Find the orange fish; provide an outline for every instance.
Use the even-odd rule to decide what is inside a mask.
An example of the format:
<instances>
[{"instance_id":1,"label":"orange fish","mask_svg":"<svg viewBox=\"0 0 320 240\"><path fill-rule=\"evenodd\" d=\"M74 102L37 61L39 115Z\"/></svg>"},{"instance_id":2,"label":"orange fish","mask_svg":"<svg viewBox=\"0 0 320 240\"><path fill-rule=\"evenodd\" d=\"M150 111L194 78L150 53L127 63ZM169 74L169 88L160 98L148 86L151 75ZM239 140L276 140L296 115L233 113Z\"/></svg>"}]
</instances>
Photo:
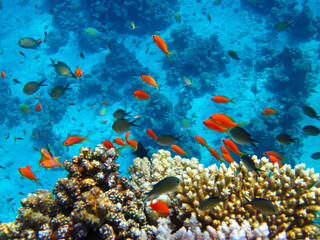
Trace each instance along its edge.
<instances>
[{"instance_id":1,"label":"orange fish","mask_svg":"<svg viewBox=\"0 0 320 240\"><path fill-rule=\"evenodd\" d=\"M110 140L106 140L101 143L108 149L112 149L111 148L117 149L116 148Z\"/></svg>"},{"instance_id":2,"label":"orange fish","mask_svg":"<svg viewBox=\"0 0 320 240\"><path fill-rule=\"evenodd\" d=\"M39 96L34 96L35 99L39 99Z\"/></svg>"},{"instance_id":3,"label":"orange fish","mask_svg":"<svg viewBox=\"0 0 320 240\"><path fill-rule=\"evenodd\" d=\"M218 125L217 125L211 121L210 120L206 120L202 122L204 123L203 124L208 128L212 130L220 132L224 132L228 134L229 136L230 134L226 131L228 131L227 129Z\"/></svg>"},{"instance_id":4,"label":"orange fish","mask_svg":"<svg viewBox=\"0 0 320 240\"><path fill-rule=\"evenodd\" d=\"M169 53L170 54L175 54L173 53L168 51L167 46L163 39L160 36L156 35L152 35L152 37L156 45L160 50L166 54L169 59L170 59Z\"/></svg>"},{"instance_id":5,"label":"orange fish","mask_svg":"<svg viewBox=\"0 0 320 240\"><path fill-rule=\"evenodd\" d=\"M281 167L282 169L282 164L281 163L275 156L271 155L269 157L269 161L275 165L275 163L277 163L280 169Z\"/></svg>"},{"instance_id":6,"label":"orange fish","mask_svg":"<svg viewBox=\"0 0 320 240\"><path fill-rule=\"evenodd\" d=\"M126 143L120 138L115 138L114 141L116 144L120 145L125 147L127 143Z\"/></svg>"},{"instance_id":7,"label":"orange fish","mask_svg":"<svg viewBox=\"0 0 320 240\"><path fill-rule=\"evenodd\" d=\"M75 73L74 74L77 79L80 79L78 78L84 75L82 74L84 74L82 70L78 67L75 71Z\"/></svg>"},{"instance_id":8,"label":"orange fish","mask_svg":"<svg viewBox=\"0 0 320 240\"><path fill-rule=\"evenodd\" d=\"M231 101L235 98L229 99L227 97L220 95L218 95L213 97L212 96L211 100L216 103L226 103L230 102L234 103Z\"/></svg>"},{"instance_id":9,"label":"orange fish","mask_svg":"<svg viewBox=\"0 0 320 240\"><path fill-rule=\"evenodd\" d=\"M270 116L276 114L277 111L271 108L267 108L263 110L262 113L263 116Z\"/></svg>"},{"instance_id":10,"label":"orange fish","mask_svg":"<svg viewBox=\"0 0 320 240\"><path fill-rule=\"evenodd\" d=\"M88 135L84 137L76 136L71 136L66 139L63 143L63 146L74 146L72 145L77 144L83 141L90 141L86 139Z\"/></svg>"},{"instance_id":11,"label":"orange fish","mask_svg":"<svg viewBox=\"0 0 320 240\"><path fill-rule=\"evenodd\" d=\"M53 168L57 167L62 166L63 163L61 163L56 160L52 160L54 159L50 160L46 160L41 162L40 165L41 167L46 168Z\"/></svg>"},{"instance_id":12,"label":"orange fish","mask_svg":"<svg viewBox=\"0 0 320 240\"><path fill-rule=\"evenodd\" d=\"M199 144L203 146L208 148L208 147L207 143L205 139L199 136L196 136L194 137Z\"/></svg>"},{"instance_id":13,"label":"orange fish","mask_svg":"<svg viewBox=\"0 0 320 240\"><path fill-rule=\"evenodd\" d=\"M228 129L231 128L238 126L239 126L246 123L246 122L239 123L235 123L233 119L229 116L225 114L214 114L209 117L209 118L212 122L220 126Z\"/></svg>"},{"instance_id":14,"label":"orange fish","mask_svg":"<svg viewBox=\"0 0 320 240\"><path fill-rule=\"evenodd\" d=\"M169 216L170 215L170 211L167 205L167 203L161 200L156 201L158 202L153 203L151 202L149 206L150 206L152 210L156 211L158 214L163 215Z\"/></svg>"},{"instance_id":15,"label":"orange fish","mask_svg":"<svg viewBox=\"0 0 320 240\"><path fill-rule=\"evenodd\" d=\"M136 151L138 148L138 142L134 140L129 140L128 138L130 134L130 130L129 132L128 130L125 136L127 142L129 146L135 149L134 151Z\"/></svg>"},{"instance_id":16,"label":"orange fish","mask_svg":"<svg viewBox=\"0 0 320 240\"><path fill-rule=\"evenodd\" d=\"M146 129L147 134L153 139L157 140L158 138L154 132L150 129Z\"/></svg>"},{"instance_id":17,"label":"orange fish","mask_svg":"<svg viewBox=\"0 0 320 240\"><path fill-rule=\"evenodd\" d=\"M210 147L208 147L208 149L212 156L221 161L222 162L223 161L220 156L216 150Z\"/></svg>"},{"instance_id":18,"label":"orange fish","mask_svg":"<svg viewBox=\"0 0 320 240\"><path fill-rule=\"evenodd\" d=\"M104 105L110 105L106 102L103 102Z\"/></svg>"},{"instance_id":19,"label":"orange fish","mask_svg":"<svg viewBox=\"0 0 320 240\"><path fill-rule=\"evenodd\" d=\"M42 108L41 103L40 105L40 101L39 101L35 108L36 113L37 112L40 112Z\"/></svg>"},{"instance_id":20,"label":"orange fish","mask_svg":"<svg viewBox=\"0 0 320 240\"><path fill-rule=\"evenodd\" d=\"M178 154L183 155L187 155L187 152L183 151L179 146L175 145L171 145L171 149Z\"/></svg>"},{"instance_id":21,"label":"orange fish","mask_svg":"<svg viewBox=\"0 0 320 240\"><path fill-rule=\"evenodd\" d=\"M241 157L243 155L245 155L245 153L240 152L237 146L232 140L226 139L222 139L222 141L226 147L234 153L240 156Z\"/></svg>"},{"instance_id":22,"label":"orange fish","mask_svg":"<svg viewBox=\"0 0 320 240\"><path fill-rule=\"evenodd\" d=\"M222 153L222 155L223 159L229 163L230 164L235 161L234 160L231 156L232 155L228 154Z\"/></svg>"},{"instance_id":23,"label":"orange fish","mask_svg":"<svg viewBox=\"0 0 320 240\"><path fill-rule=\"evenodd\" d=\"M147 75L141 75L139 78L144 82L148 84L148 85L155 86L158 91L158 86L160 86L160 85L156 83L156 82L151 76Z\"/></svg>"},{"instance_id":24,"label":"orange fish","mask_svg":"<svg viewBox=\"0 0 320 240\"><path fill-rule=\"evenodd\" d=\"M50 160L52 159L52 155L45 149L43 148L40 150L41 158L39 162L41 162L46 160Z\"/></svg>"},{"instance_id":25,"label":"orange fish","mask_svg":"<svg viewBox=\"0 0 320 240\"><path fill-rule=\"evenodd\" d=\"M6 78L6 75L4 71L2 71L1 74L1 78L4 78L2 79Z\"/></svg>"},{"instance_id":26,"label":"orange fish","mask_svg":"<svg viewBox=\"0 0 320 240\"><path fill-rule=\"evenodd\" d=\"M134 92L133 95L135 97L138 99L145 100L149 99L150 101L150 97L145 91L141 90L138 90Z\"/></svg>"},{"instance_id":27,"label":"orange fish","mask_svg":"<svg viewBox=\"0 0 320 240\"><path fill-rule=\"evenodd\" d=\"M102 121L101 124L105 123L109 120L106 119Z\"/></svg>"},{"instance_id":28,"label":"orange fish","mask_svg":"<svg viewBox=\"0 0 320 240\"><path fill-rule=\"evenodd\" d=\"M224 154L229 154L230 155L229 151L228 150L228 149L223 146L220 146L221 152Z\"/></svg>"},{"instance_id":29,"label":"orange fish","mask_svg":"<svg viewBox=\"0 0 320 240\"><path fill-rule=\"evenodd\" d=\"M278 153L274 151L267 151L263 153L266 157L274 156L278 159L280 160L284 160L285 158Z\"/></svg>"},{"instance_id":30,"label":"orange fish","mask_svg":"<svg viewBox=\"0 0 320 240\"><path fill-rule=\"evenodd\" d=\"M20 174L24 177L29 179L30 180L34 180L37 184L38 179L39 180L41 179L36 178L35 174L31 171L31 167L29 164L26 168L20 167L18 170Z\"/></svg>"},{"instance_id":31,"label":"orange fish","mask_svg":"<svg viewBox=\"0 0 320 240\"><path fill-rule=\"evenodd\" d=\"M24 53L21 51L18 52L23 56L26 57Z\"/></svg>"}]
</instances>

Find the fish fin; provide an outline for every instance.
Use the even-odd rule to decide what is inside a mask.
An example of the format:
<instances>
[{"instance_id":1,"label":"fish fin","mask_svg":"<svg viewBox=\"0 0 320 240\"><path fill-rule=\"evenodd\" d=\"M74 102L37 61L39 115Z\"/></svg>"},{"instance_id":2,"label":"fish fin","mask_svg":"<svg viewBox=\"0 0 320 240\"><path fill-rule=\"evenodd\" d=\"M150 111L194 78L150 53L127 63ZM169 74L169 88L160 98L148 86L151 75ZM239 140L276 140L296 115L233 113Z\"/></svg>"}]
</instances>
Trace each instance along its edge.
<instances>
[{"instance_id":1,"label":"fish fin","mask_svg":"<svg viewBox=\"0 0 320 240\"><path fill-rule=\"evenodd\" d=\"M31 168L31 166L29 164L26 168L30 170Z\"/></svg>"},{"instance_id":2,"label":"fish fin","mask_svg":"<svg viewBox=\"0 0 320 240\"><path fill-rule=\"evenodd\" d=\"M56 67L54 66L56 65L52 59L52 58L49 59L52 61L52 66L50 63L50 66Z\"/></svg>"}]
</instances>

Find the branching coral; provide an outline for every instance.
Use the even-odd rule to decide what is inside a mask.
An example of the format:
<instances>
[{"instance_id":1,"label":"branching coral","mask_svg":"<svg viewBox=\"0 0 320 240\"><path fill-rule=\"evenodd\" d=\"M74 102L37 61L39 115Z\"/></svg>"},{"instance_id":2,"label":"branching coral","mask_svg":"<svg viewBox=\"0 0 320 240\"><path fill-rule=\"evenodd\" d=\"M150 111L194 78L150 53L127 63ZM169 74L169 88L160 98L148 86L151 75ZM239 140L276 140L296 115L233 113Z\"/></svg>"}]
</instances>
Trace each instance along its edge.
<instances>
[{"instance_id":1,"label":"branching coral","mask_svg":"<svg viewBox=\"0 0 320 240\"><path fill-rule=\"evenodd\" d=\"M201 230L205 231L208 226L218 229L224 222L229 225L234 219L240 226L247 220L254 229L266 222L270 232L270 237L274 238L285 235L290 239L313 238L319 233L319 229L313 225L313 220L318 216L316 212L320 210L320 189L318 185L319 175L314 173L312 168L305 170L305 165L301 164L293 167L286 165L280 169L269 162L266 158L258 159L253 157L256 167L260 165L260 169L264 170L259 177L248 171L242 164L233 163L227 168L223 163L219 167L212 165L206 168L195 159L182 159L178 156L171 158L169 152L161 150L152 156L152 165L148 160L135 159L128 171L132 174L128 182L141 193L150 190L150 183L155 183L167 176L177 176L183 181L175 193L169 193L171 214L172 227L176 230L182 227L189 228L191 223L191 215L195 214ZM279 211L278 215L264 215L248 205L243 204L247 202L244 197L250 198L266 198L276 205ZM209 211L202 211L198 209L200 202L212 195L228 197L227 201L219 204Z\"/></svg>"}]
</instances>

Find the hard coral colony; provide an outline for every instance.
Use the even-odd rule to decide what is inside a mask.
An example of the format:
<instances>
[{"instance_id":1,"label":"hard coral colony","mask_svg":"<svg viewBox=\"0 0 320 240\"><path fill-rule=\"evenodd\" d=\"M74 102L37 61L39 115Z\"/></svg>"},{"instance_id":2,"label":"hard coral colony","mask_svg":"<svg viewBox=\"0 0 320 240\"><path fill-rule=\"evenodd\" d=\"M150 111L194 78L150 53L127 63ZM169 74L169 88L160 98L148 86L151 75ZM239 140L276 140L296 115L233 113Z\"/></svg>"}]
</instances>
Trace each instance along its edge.
<instances>
[{"instance_id":1,"label":"hard coral colony","mask_svg":"<svg viewBox=\"0 0 320 240\"><path fill-rule=\"evenodd\" d=\"M64 160L63 166L69 172L68 176L57 181L52 194L47 190L40 189L21 201L22 206L15 221L11 223L1 223L0 228L0 239L22 238L27 239L186 239L191 238L200 239L314 239L320 234L319 229L313 222L320 208L320 197L319 174L315 174L312 169L306 169L303 163L292 168L287 164L280 169L265 158L260 159L252 158L257 168L260 164L260 176L249 170L242 164L231 163L228 169L223 163L219 167L214 164L205 169L196 158L187 159L177 156L171 158L170 152L162 150L152 156L151 162L146 158L135 158L129 169L129 180L118 173L119 166L116 162L117 155L114 149L107 150L101 143L94 151L87 147L81 147L79 156L74 156L71 161ZM174 176L181 181L175 192L163 193L159 198L168 205L171 217L159 218L149 206L143 201L144 193L150 191L151 185L169 176ZM254 208L245 199L266 198L277 208L277 213L269 215ZM211 196L221 197L221 201L209 208L199 208L201 202Z\"/></svg>"}]
</instances>

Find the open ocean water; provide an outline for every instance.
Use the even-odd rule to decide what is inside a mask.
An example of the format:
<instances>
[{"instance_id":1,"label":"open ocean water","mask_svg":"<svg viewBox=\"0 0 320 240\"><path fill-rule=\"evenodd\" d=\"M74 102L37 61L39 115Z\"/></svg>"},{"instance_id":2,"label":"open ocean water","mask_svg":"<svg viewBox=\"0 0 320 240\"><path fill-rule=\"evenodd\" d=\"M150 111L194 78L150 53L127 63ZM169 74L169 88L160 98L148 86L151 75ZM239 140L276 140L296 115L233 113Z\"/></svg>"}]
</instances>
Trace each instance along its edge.
<instances>
[{"instance_id":1,"label":"open ocean water","mask_svg":"<svg viewBox=\"0 0 320 240\"><path fill-rule=\"evenodd\" d=\"M22 198L39 188L52 189L58 178L66 176L66 171L61 167L47 169L40 166L40 150L49 145L54 156L60 156L59 163L78 154L80 146L94 147L103 141L118 138L125 139L125 133L118 134L111 128L115 120L113 113L120 108L130 113L128 119L138 125L130 127L130 138L140 142L148 149L150 155L160 149L170 150L175 155L169 146L162 147L146 134L146 129L152 129L157 135L166 134L181 138L182 142L175 142L191 157L196 157L206 166L219 162L204 148L197 143L194 136L202 136L209 145L220 152L221 140L231 136L207 128L203 123L212 114L221 113L230 116L246 130L257 143L257 148L250 144L238 145L241 151L262 158L264 151L277 151L286 158L284 162L292 165L303 163L319 172L319 156L310 157L313 153L320 152L319 130L313 130L314 135L306 134L302 129L309 124L320 128L319 116L310 117L303 112L303 107L310 106L320 115L319 95L320 17L320 1L291 1L261 0L259 4L254 0L220 1L204 0L143 1L141 6L133 1L63 1L1 0L0 60L1 82L0 121L1 155L0 222L9 222L15 219ZM128 146L120 151L123 156L118 158L121 175L128 176L127 170L135 156ZM29 165L39 180L37 184L21 176L18 169ZM158 35L164 40L170 52L170 60L158 47L153 40L152 35ZM68 147L62 145L69 136L87 136L88 140ZM275 137L281 133L287 133L295 141L288 144L279 144ZM142 82L140 75L151 75L159 85L158 89ZM210 99L218 94L232 99L232 103L216 103ZM150 100L138 99L131 95L137 90L143 90L149 94ZM59 85L65 93L55 99L51 97L53 89ZM65 76L69 67L72 76L78 68L84 72L79 78ZM23 91L25 84L35 81L34 93ZM270 116L263 116L262 111L267 108L273 108L277 112ZM55 64L59 61L67 64L52 67L51 57ZM34 40L23 44L18 43L27 37ZM233 160L240 162L239 156L232 153ZM239 61L230 53L230 49L239 57ZM42 109L36 112L36 106L40 102ZM43 86L38 85L44 79Z\"/></svg>"}]
</instances>

